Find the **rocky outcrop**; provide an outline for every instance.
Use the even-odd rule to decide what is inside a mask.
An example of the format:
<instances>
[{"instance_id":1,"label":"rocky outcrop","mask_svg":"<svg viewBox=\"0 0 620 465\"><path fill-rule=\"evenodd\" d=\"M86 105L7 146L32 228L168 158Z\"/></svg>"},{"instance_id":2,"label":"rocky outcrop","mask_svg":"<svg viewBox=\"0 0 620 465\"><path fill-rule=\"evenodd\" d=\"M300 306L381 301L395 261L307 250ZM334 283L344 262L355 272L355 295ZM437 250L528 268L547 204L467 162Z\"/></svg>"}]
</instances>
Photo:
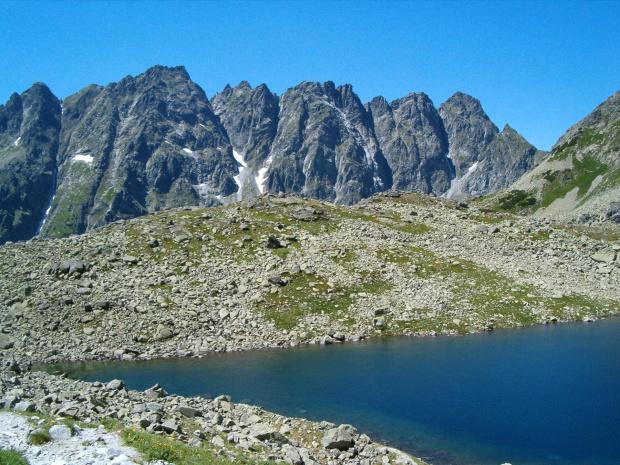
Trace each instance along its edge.
<instances>
[{"instance_id":1,"label":"rocky outcrop","mask_svg":"<svg viewBox=\"0 0 620 465\"><path fill-rule=\"evenodd\" d=\"M545 157L546 153L538 150L508 125L500 132L487 116L478 100L466 94L458 92L440 106L439 111L447 132L449 144L447 155L454 167L454 178L449 189L445 195L449 198L477 196L497 192L508 187Z\"/></svg>"},{"instance_id":2,"label":"rocky outcrop","mask_svg":"<svg viewBox=\"0 0 620 465\"><path fill-rule=\"evenodd\" d=\"M61 105L59 101L44 84L38 83L20 95L13 93L6 105L0 107L0 242L29 239L36 234L53 193L56 177L56 156L59 142Z\"/></svg>"},{"instance_id":3,"label":"rocky outcrop","mask_svg":"<svg viewBox=\"0 0 620 465\"><path fill-rule=\"evenodd\" d=\"M279 116L279 98L274 94L270 92L266 85L262 84L253 90L248 82L244 81L233 89L229 86L225 87L223 91L215 95L211 100L215 114L219 116L221 124L230 139L239 170L239 174L234 178L239 188L233 200L241 200L245 198L256 197L265 191L265 174L272 145L276 134Z\"/></svg>"}]
</instances>

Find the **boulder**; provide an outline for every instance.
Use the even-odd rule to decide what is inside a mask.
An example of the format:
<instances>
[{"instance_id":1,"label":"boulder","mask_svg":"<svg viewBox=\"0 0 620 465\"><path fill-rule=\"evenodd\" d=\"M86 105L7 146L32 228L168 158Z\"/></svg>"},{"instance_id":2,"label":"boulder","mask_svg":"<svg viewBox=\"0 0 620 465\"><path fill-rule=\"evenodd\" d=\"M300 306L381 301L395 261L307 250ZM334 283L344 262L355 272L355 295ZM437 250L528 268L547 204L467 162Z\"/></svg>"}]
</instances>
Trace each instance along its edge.
<instances>
[{"instance_id":1,"label":"boulder","mask_svg":"<svg viewBox=\"0 0 620 465\"><path fill-rule=\"evenodd\" d=\"M0 349L3 350L12 348L14 345L14 340L8 336L4 334L0 334Z\"/></svg>"},{"instance_id":2,"label":"boulder","mask_svg":"<svg viewBox=\"0 0 620 465\"><path fill-rule=\"evenodd\" d=\"M49 430L49 435L52 440L63 440L70 439L72 435L72 431L68 426L59 424L52 426Z\"/></svg>"},{"instance_id":3,"label":"boulder","mask_svg":"<svg viewBox=\"0 0 620 465\"><path fill-rule=\"evenodd\" d=\"M606 218L616 223L620 223L620 202L611 202L609 205L608 210L606 216Z\"/></svg>"},{"instance_id":4,"label":"boulder","mask_svg":"<svg viewBox=\"0 0 620 465\"><path fill-rule=\"evenodd\" d=\"M181 433L181 429L174 419L170 419L161 424L161 429L166 432L168 433L177 432Z\"/></svg>"},{"instance_id":5,"label":"boulder","mask_svg":"<svg viewBox=\"0 0 620 465\"><path fill-rule=\"evenodd\" d=\"M200 415L199 411L193 408L185 406L181 406L178 410L181 414L187 417L192 418L193 418Z\"/></svg>"},{"instance_id":6,"label":"boulder","mask_svg":"<svg viewBox=\"0 0 620 465\"><path fill-rule=\"evenodd\" d=\"M125 383L121 380L115 379L111 381L106 385L106 389L111 390L120 390L125 388Z\"/></svg>"},{"instance_id":7,"label":"boulder","mask_svg":"<svg viewBox=\"0 0 620 465\"><path fill-rule=\"evenodd\" d=\"M283 444L288 444L289 442L288 438L269 426L263 423L257 423L249 427L248 434L253 437L261 441L272 441L277 442Z\"/></svg>"},{"instance_id":8,"label":"boulder","mask_svg":"<svg viewBox=\"0 0 620 465\"><path fill-rule=\"evenodd\" d=\"M279 240L274 236L272 234L268 239L266 246L267 248L274 249L282 248L283 247Z\"/></svg>"},{"instance_id":9,"label":"boulder","mask_svg":"<svg viewBox=\"0 0 620 465\"><path fill-rule=\"evenodd\" d=\"M326 431L322 440L322 444L324 448L329 449L347 450L353 446L355 442L354 439L358 431L351 425L344 424Z\"/></svg>"},{"instance_id":10,"label":"boulder","mask_svg":"<svg viewBox=\"0 0 620 465\"><path fill-rule=\"evenodd\" d=\"M613 262L616 256L616 252L613 249L607 248L596 253L591 256L592 260L593 260L600 263L609 263Z\"/></svg>"},{"instance_id":11,"label":"boulder","mask_svg":"<svg viewBox=\"0 0 620 465\"><path fill-rule=\"evenodd\" d=\"M90 269L90 263L84 260L72 259L59 264L50 266L49 274L57 275L62 274L75 275L80 275Z\"/></svg>"},{"instance_id":12,"label":"boulder","mask_svg":"<svg viewBox=\"0 0 620 465\"><path fill-rule=\"evenodd\" d=\"M33 412L37 409L33 403L25 401L20 401L22 402L18 402L14 407L14 410L22 412Z\"/></svg>"},{"instance_id":13,"label":"boulder","mask_svg":"<svg viewBox=\"0 0 620 465\"><path fill-rule=\"evenodd\" d=\"M169 328L166 327L158 328L158 329L156 333L155 338L160 341L169 339L173 337L174 335L173 331Z\"/></svg>"}]
</instances>

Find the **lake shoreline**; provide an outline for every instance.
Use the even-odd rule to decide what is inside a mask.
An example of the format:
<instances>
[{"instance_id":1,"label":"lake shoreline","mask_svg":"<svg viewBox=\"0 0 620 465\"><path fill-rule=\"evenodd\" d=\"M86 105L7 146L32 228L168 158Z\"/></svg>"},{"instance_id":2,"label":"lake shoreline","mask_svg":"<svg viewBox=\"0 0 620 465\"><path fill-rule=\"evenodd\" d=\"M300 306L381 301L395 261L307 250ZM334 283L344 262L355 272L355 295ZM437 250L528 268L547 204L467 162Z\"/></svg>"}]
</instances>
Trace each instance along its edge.
<instances>
[{"instance_id":1,"label":"lake shoreline","mask_svg":"<svg viewBox=\"0 0 620 465\"><path fill-rule=\"evenodd\" d=\"M319 341L315 340L297 341L286 343L275 344L271 341L266 341L253 347L235 347L225 350L214 349L197 354L186 348L176 348L171 351L164 348L161 355L140 354L133 351L125 352L120 354L111 347L106 348L103 353L93 356L91 352L72 352L68 357L61 354L52 354L44 358L34 356L30 351L16 350L0 352L5 357L21 364L28 364L39 367L65 363L84 362L146 361L188 357L199 358L220 353L233 353L269 349L287 349L305 345L324 345L350 343L396 337L410 337L414 338L431 337L464 337L494 331L514 330L549 324L584 323L591 323L603 319L620 316L620 308L618 312L611 311L604 313L600 313L595 317L586 317L582 319L569 319L563 320L555 319L529 325L506 326L466 333L449 333L445 334L437 333L394 333L383 335L355 335L350 338L344 337L340 340L327 335Z\"/></svg>"}]
</instances>

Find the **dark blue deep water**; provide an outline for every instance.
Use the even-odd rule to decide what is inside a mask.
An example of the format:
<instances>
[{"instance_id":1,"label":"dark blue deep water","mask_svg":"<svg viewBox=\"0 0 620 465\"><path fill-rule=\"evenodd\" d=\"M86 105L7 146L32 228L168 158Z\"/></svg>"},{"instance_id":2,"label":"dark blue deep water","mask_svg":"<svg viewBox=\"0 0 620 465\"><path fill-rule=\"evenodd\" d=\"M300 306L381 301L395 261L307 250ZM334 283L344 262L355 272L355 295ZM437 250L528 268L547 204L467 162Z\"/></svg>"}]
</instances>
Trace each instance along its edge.
<instances>
[{"instance_id":1,"label":"dark blue deep water","mask_svg":"<svg viewBox=\"0 0 620 465\"><path fill-rule=\"evenodd\" d=\"M71 366L73 378L104 382L116 378L123 379L130 388L144 390L159 382L169 392L184 395L215 396L228 393L237 402L255 404L284 415L352 424L375 439L397 446L434 464L500 464L507 462L518 465L620 465L620 318L616 317L592 323L572 323L506 330L463 337L414 338L400 337L328 346L314 346L212 355L201 359L170 359L144 362L80 364Z\"/></svg>"}]
</instances>

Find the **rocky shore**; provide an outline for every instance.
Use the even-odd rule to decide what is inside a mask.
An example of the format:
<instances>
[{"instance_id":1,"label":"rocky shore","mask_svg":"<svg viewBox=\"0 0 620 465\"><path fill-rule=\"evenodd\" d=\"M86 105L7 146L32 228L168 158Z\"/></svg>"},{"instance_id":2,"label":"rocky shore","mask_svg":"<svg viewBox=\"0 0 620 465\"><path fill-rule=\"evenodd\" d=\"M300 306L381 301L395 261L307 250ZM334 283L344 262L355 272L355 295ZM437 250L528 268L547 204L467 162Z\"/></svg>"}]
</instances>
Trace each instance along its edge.
<instances>
[{"instance_id":1,"label":"rocky shore","mask_svg":"<svg viewBox=\"0 0 620 465\"><path fill-rule=\"evenodd\" d=\"M226 395L210 400L198 397L183 397L169 394L158 384L143 392L126 389L122 380L114 380L106 384L81 382L40 372L22 372L18 364L5 364L0 371L0 408L26 413L38 413L47 418L57 418L58 422L49 431L51 442L78 436L91 425L98 425L104 420L115 419L121 427L137 429L186 443L190 446L210 449L217 455L233 459L241 453L253 462L272 461L300 465L312 465L336 463L363 465L392 463L418 465L424 463L397 450L372 442L368 436L361 434L351 425L337 425L327 422L317 423L298 418L290 418L268 412L259 407L234 403ZM69 450L65 450L64 464L109 463L134 463L127 452L115 447L111 457L108 449L100 453L102 459L97 463L97 457L84 457L84 453L73 460ZM57 457L43 446L30 450L31 464L61 463L52 461ZM36 435L40 429L36 420L28 429L27 435ZM71 419L80 422L78 427L72 422L68 425L62 423L62 419ZM0 434L0 447L5 440L4 434Z\"/></svg>"}]
</instances>

